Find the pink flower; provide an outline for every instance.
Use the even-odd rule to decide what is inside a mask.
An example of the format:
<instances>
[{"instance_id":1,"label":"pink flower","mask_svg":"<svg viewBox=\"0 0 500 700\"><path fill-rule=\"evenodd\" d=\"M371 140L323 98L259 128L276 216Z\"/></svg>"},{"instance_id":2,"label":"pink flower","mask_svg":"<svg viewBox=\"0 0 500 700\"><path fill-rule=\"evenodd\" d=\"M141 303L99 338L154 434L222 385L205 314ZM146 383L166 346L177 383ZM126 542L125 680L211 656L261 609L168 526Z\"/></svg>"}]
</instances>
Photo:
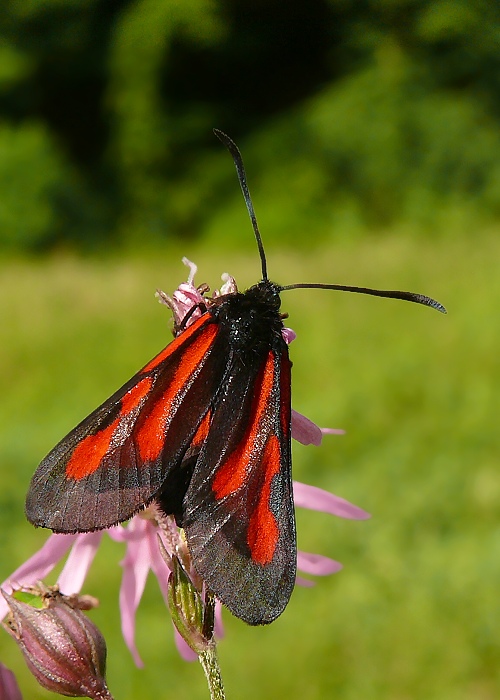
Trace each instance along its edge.
<instances>
[{"instance_id":1,"label":"pink flower","mask_svg":"<svg viewBox=\"0 0 500 700\"><path fill-rule=\"evenodd\" d=\"M166 604L168 600L169 567L160 553L158 536L170 557L177 556L181 559L186 550L186 543L182 538L173 518L157 517L156 506L152 506L134 517L125 525L118 525L103 531L77 534L52 534L42 548L10 575L0 587L9 594L15 589L32 586L46 577L63 557L69 552L65 565L57 581L60 591L67 596L80 593L86 577L102 538L106 533L114 542L126 544L126 553L121 562L123 574L119 598L123 637L137 666L143 665L135 644L135 626L136 612L143 593L150 569L157 579ZM206 285L196 288L193 283L197 267L186 259L182 260L190 269L188 281L180 285L171 298L162 292L157 293L160 301L172 309L174 317L174 329L180 330L186 314L190 314L184 328L194 321L202 312L205 301L203 295L207 290ZM370 517L366 512L343 499L316 487L294 482L295 506L321 511L338 517L361 520ZM292 410L292 437L305 445L320 445L324 434L343 434L342 430L321 428L299 413ZM329 557L299 551L297 557L298 570L310 575L322 576L338 572L343 566ZM175 640L180 653L187 661L197 657L175 629ZM237 292L237 287L233 278L225 273L221 290L214 292L214 296ZM217 636L223 636L220 603L216 608L215 631ZM287 343L294 341L295 333L290 329L283 329L283 336ZM8 608L4 598L0 596L0 620L7 614ZM296 583L307 586L314 585L313 581L297 576ZM190 571L194 581L196 572Z\"/></svg>"}]
</instances>

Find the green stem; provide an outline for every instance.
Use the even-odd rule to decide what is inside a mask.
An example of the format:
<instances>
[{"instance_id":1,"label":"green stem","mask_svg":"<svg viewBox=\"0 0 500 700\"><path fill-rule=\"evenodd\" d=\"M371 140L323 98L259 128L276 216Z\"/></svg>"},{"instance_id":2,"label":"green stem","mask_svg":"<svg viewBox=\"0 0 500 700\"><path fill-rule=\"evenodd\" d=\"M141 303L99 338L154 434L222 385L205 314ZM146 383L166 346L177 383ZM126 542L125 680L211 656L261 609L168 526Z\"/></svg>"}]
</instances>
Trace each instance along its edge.
<instances>
[{"instance_id":1,"label":"green stem","mask_svg":"<svg viewBox=\"0 0 500 700\"><path fill-rule=\"evenodd\" d=\"M199 659L205 673L210 692L210 696L211 700L225 700L225 696L222 679L217 657L215 644L211 644L206 651L201 652L199 655Z\"/></svg>"}]
</instances>

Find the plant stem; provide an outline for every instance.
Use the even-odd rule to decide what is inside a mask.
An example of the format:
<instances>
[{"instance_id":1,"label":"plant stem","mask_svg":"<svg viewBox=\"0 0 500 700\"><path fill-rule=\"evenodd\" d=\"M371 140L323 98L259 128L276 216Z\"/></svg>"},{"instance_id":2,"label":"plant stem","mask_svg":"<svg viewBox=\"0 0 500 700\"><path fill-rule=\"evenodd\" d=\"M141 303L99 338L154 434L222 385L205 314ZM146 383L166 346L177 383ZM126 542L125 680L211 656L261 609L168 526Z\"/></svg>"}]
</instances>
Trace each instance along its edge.
<instances>
[{"instance_id":1,"label":"plant stem","mask_svg":"<svg viewBox=\"0 0 500 700\"><path fill-rule=\"evenodd\" d=\"M211 644L206 651L201 652L199 655L199 659L205 673L210 692L210 696L211 700L225 700L225 696L222 679L217 657L215 644Z\"/></svg>"}]
</instances>

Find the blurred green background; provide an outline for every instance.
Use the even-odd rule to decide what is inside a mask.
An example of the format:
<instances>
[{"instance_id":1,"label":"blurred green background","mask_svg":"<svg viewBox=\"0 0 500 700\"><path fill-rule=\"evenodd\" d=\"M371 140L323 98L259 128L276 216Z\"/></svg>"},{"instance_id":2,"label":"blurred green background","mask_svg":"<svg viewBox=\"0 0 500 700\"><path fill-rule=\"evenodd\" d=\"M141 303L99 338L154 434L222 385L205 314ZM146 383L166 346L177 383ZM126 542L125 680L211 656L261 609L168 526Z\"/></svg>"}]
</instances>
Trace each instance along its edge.
<instances>
[{"instance_id":1,"label":"blurred green background","mask_svg":"<svg viewBox=\"0 0 500 700\"><path fill-rule=\"evenodd\" d=\"M242 149L273 279L280 282L319 281L416 290L433 295L449 308L449 316L400 302L315 291L284 292L282 305L299 337L290 350L294 364L294 407L322 425L346 428L346 436L326 438L321 448L294 446L294 477L335 492L374 513L371 522L349 522L306 511L298 512L299 546L343 561L345 570L310 589L297 589L283 617L267 628L252 629L226 615L226 636L219 648L228 698L276 697L393 700L492 700L499 697L500 472L498 468L500 251L500 5L494 0L463 1L229 0L3 0L0 17L0 581L47 539L24 522L23 501L29 479L41 457L75 424L157 352L170 338L168 313L153 300L157 286L170 293L187 275L179 260L183 254L199 263L198 281L216 287L222 271L233 273L242 289L258 280L260 268L250 227L230 157L210 131L215 126L230 133ZM118 598L123 548L105 540L84 589L102 600L94 615L109 645L109 684L117 700L208 697L201 669L179 660L156 582L151 580L138 612L138 645L147 668L136 670L120 636ZM1 634L0 659L17 673L26 700L55 697L37 687L10 638Z\"/></svg>"}]
</instances>

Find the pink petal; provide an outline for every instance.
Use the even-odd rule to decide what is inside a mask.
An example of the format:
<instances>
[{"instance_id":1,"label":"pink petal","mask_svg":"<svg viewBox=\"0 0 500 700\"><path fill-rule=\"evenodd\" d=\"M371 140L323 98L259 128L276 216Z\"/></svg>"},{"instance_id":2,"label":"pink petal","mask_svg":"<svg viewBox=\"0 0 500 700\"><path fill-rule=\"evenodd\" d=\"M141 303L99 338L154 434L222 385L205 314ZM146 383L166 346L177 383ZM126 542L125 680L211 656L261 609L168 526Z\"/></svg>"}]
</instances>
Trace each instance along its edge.
<instances>
[{"instance_id":1,"label":"pink petal","mask_svg":"<svg viewBox=\"0 0 500 700\"><path fill-rule=\"evenodd\" d=\"M238 293L237 285L235 280L232 276L227 273L224 273L220 276L223 283L219 290L214 290L213 296L215 297Z\"/></svg>"},{"instance_id":2,"label":"pink petal","mask_svg":"<svg viewBox=\"0 0 500 700\"><path fill-rule=\"evenodd\" d=\"M41 548L31 557L13 572L8 579L5 580L0 587L11 593L14 587L19 588L25 586L32 586L39 580L45 578L65 554L79 535L73 534L69 535L63 534L53 534L47 540ZM8 607L2 596L0 603L0 619L4 618L8 611Z\"/></svg>"},{"instance_id":3,"label":"pink petal","mask_svg":"<svg viewBox=\"0 0 500 700\"><path fill-rule=\"evenodd\" d=\"M122 621L122 634L137 666L142 668L143 664L135 644L135 622L137 608L144 589L149 569L153 571L158 581L166 605L168 606L168 586L169 570L160 552L157 537L159 532L158 528L149 521L139 518L134 518L126 528L113 528L109 533L110 537L116 541L127 541L127 552L122 564L124 572L120 594L120 606ZM175 642L180 654L185 660L190 661L198 657L189 647L175 629L174 635Z\"/></svg>"},{"instance_id":4,"label":"pink petal","mask_svg":"<svg viewBox=\"0 0 500 700\"><path fill-rule=\"evenodd\" d=\"M173 299L175 303L176 320L180 322L189 311L198 304L204 303L204 300L202 296L195 287L187 283L182 283L173 294ZM198 307L191 315L187 323L188 326L203 314Z\"/></svg>"},{"instance_id":5,"label":"pink petal","mask_svg":"<svg viewBox=\"0 0 500 700\"><path fill-rule=\"evenodd\" d=\"M63 569L57 581L61 591L67 595L79 593L89 570L98 548L102 537L103 532L90 532L77 535L77 539L73 546Z\"/></svg>"},{"instance_id":6,"label":"pink petal","mask_svg":"<svg viewBox=\"0 0 500 700\"><path fill-rule=\"evenodd\" d=\"M215 609L215 615L214 632L217 638L222 639L225 635L222 617L222 603L216 598Z\"/></svg>"},{"instance_id":7,"label":"pink petal","mask_svg":"<svg viewBox=\"0 0 500 700\"><path fill-rule=\"evenodd\" d=\"M286 327L285 326L282 330L282 335L286 343L289 344L295 340L297 336L295 332L290 328Z\"/></svg>"},{"instance_id":8,"label":"pink petal","mask_svg":"<svg viewBox=\"0 0 500 700\"><path fill-rule=\"evenodd\" d=\"M345 435L346 431L343 429L326 428L322 428L320 429L323 435L329 434L338 435Z\"/></svg>"},{"instance_id":9,"label":"pink petal","mask_svg":"<svg viewBox=\"0 0 500 700\"><path fill-rule=\"evenodd\" d=\"M157 531L151 540L150 545L151 567L160 587L165 603L168 608L168 583L170 571L166 563L161 554L157 537Z\"/></svg>"},{"instance_id":10,"label":"pink petal","mask_svg":"<svg viewBox=\"0 0 500 700\"><path fill-rule=\"evenodd\" d=\"M203 297L197 289L191 283L181 283L178 288L174 291L173 295L177 302L183 305L187 311L188 310L195 305L203 302Z\"/></svg>"},{"instance_id":11,"label":"pink petal","mask_svg":"<svg viewBox=\"0 0 500 700\"><path fill-rule=\"evenodd\" d=\"M194 277L196 276L198 268L196 264L188 259L185 255L182 259L182 263L189 268L190 272L189 271L188 279L186 284L190 286L194 286Z\"/></svg>"},{"instance_id":12,"label":"pink petal","mask_svg":"<svg viewBox=\"0 0 500 700\"><path fill-rule=\"evenodd\" d=\"M119 595L122 629L122 634L136 665L140 668L144 666L135 644L135 620L137 608L143 593L150 566L149 548L142 538L133 536L128 542L126 554L121 563L123 570L122 582ZM148 521L140 518L133 518L125 529L130 530L133 535L141 533L145 535L148 526L152 527ZM112 534L116 536L117 532Z\"/></svg>"},{"instance_id":13,"label":"pink petal","mask_svg":"<svg viewBox=\"0 0 500 700\"><path fill-rule=\"evenodd\" d=\"M129 525L125 526L121 525L117 525L106 530L106 532L113 541L121 543L125 542L127 543L133 540L140 540L142 536L142 532L137 530L133 527L129 527L132 521L130 521Z\"/></svg>"},{"instance_id":14,"label":"pink petal","mask_svg":"<svg viewBox=\"0 0 500 700\"><path fill-rule=\"evenodd\" d=\"M314 587L316 584L316 582L312 580L303 578L299 576L296 576L295 583L297 585L299 585L303 587Z\"/></svg>"},{"instance_id":15,"label":"pink petal","mask_svg":"<svg viewBox=\"0 0 500 700\"><path fill-rule=\"evenodd\" d=\"M22 700L22 696L13 672L5 667L1 662L0 665L0 700Z\"/></svg>"},{"instance_id":16,"label":"pink petal","mask_svg":"<svg viewBox=\"0 0 500 700\"><path fill-rule=\"evenodd\" d=\"M317 554L298 551L297 554L297 563L298 569L306 573L318 576L330 575L339 571L343 568L342 564L328 557Z\"/></svg>"},{"instance_id":17,"label":"pink petal","mask_svg":"<svg viewBox=\"0 0 500 700\"><path fill-rule=\"evenodd\" d=\"M198 656L189 646L174 626L174 640L178 651L181 657L186 661L191 662L197 660Z\"/></svg>"},{"instance_id":18,"label":"pink petal","mask_svg":"<svg viewBox=\"0 0 500 700\"><path fill-rule=\"evenodd\" d=\"M295 505L313 510L321 511L347 519L364 520L370 518L370 514L344 499L319 488L294 481L293 485L294 499Z\"/></svg>"},{"instance_id":19,"label":"pink petal","mask_svg":"<svg viewBox=\"0 0 500 700\"><path fill-rule=\"evenodd\" d=\"M115 531L109 535L115 540L127 540L127 552L122 564L124 570L120 592L120 606L122 625L122 634L135 662L138 667L144 667L135 643L136 612L144 590L149 570L152 569L158 580L164 599L168 600L168 591L167 587L169 571L160 553L157 538L158 528L150 521L136 516L125 529L126 533Z\"/></svg>"},{"instance_id":20,"label":"pink petal","mask_svg":"<svg viewBox=\"0 0 500 700\"><path fill-rule=\"evenodd\" d=\"M292 423L292 437L302 444L307 445L312 444L319 446L322 440L322 431L317 425L303 415L292 409L291 425Z\"/></svg>"}]
</instances>

